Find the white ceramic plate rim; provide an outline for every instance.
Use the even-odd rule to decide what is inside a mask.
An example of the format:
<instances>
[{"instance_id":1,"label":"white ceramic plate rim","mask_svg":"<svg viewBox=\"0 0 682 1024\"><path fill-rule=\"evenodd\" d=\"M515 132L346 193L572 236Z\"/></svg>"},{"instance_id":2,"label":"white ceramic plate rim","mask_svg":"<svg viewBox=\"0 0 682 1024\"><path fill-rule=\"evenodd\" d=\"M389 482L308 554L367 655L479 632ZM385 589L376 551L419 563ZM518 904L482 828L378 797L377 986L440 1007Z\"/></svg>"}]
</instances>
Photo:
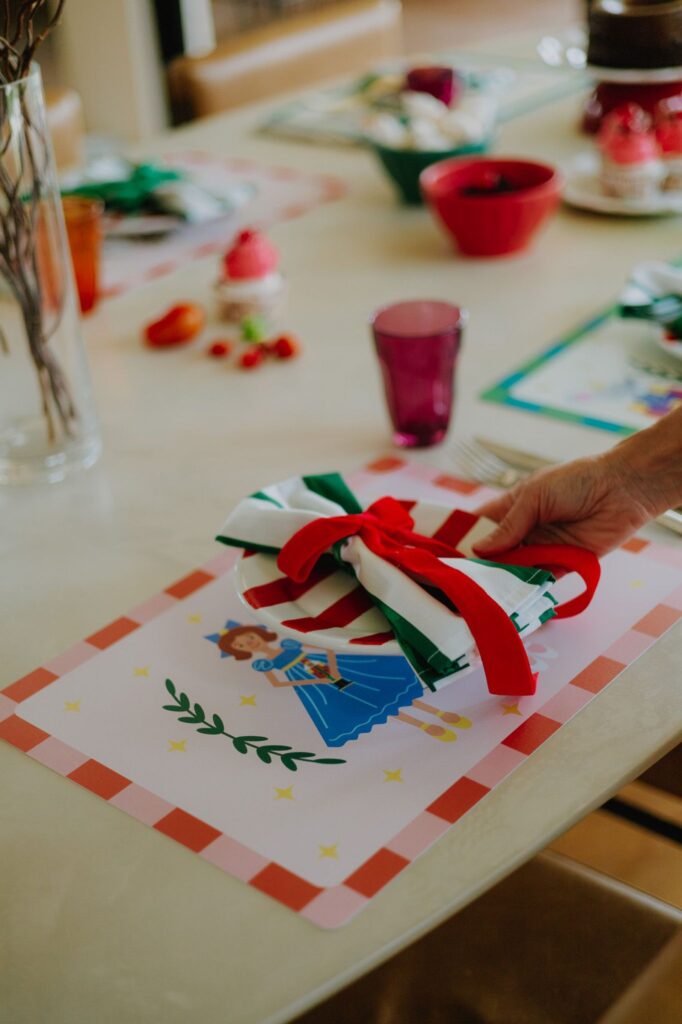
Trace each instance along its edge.
<instances>
[{"instance_id":1,"label":"white ceramic plate rim","mask_svg":"<svg viewBox=\"0 0 682 1024\"><path fill-rule=\"evenodd\" d=\"M670 357L678 360L682 360L682 341L674 342L673 343L666 341L662 332L655 339L657 346Z\"/></svg>"},{"instance_id":2,"label":"white ceramic plate rim","mask_svg":"<svg viewBox=\"0 0 682 1024\"><path fill-rule=\"evenodd\" d=\"M627 199L605 195L601 190L598 176L599 158L596 154L586 153L576 158L565 170L566 183L563 194L564 201L572 206L594 212L624 216L670 216L682 213L682 193L661 193L652 198L636 199Z\"/></svg>"},{"instance_id":3,"label":"white ceramic plate rim","mask_svg":"<svg viewBox=\"0 0 682 1024\"><path fill-rule=\"evenodd\" d=\"M301 641L307 645L343 653L360 655L364 653L375 655L402 655L402 650L395 639L380 645L351 644L350 641L356 634L349 630L347 639L329 631L319 630L304 634L293 628L284 626L277 616L272 607L254 608L247 602L244 596L245 591L256 584L249 576L250 570L261 556L257 554L247 558L240 558L236 564L233 573L233 582L238 596L251 615L264 625L272 627L278 633Z\"/></svg>"},{"instance_id":4,"label":"white ceramic plate rim","mask_svg":"<svg viewBox=\"0 0 682 1024\"><path fill-rule=\"evenodd\" d=\"M673 67L650 69L621 69L588 64L585 69L601 82L608 83L639 84L660 83L682 81L682 67Z\"/></svg>"}]
</instances>

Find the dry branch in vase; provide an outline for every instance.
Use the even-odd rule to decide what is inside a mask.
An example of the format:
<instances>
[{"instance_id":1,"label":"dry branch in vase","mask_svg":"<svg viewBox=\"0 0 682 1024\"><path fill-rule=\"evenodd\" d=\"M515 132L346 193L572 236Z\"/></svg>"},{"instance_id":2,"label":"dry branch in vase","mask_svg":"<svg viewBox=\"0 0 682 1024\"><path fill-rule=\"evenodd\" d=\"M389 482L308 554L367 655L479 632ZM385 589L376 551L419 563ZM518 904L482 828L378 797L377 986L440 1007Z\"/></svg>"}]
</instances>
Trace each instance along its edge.
<instances>
[{"instance_id":1,"label":"dry branch in vase","mask_svg":"<svg viewBox=\"0 0 682 1024\"><path fill-rule=\"evenodd\" d=\"M46 199L51 183L52 168L50 143L43 107L32 100L40 92L39 73L31 67L37 49L58 21L65 0L20 0L19 4L0 0L0 271L18 305L31 355L37 374L42 407L50 441L54 441L60 431L67 436L72 434L76 416L67 381L50 348L50 340L58 328L62 317L65 290L63 269L48 258L49 248L46 241L55 230L54 213ZM0 342L7 355L9 346L3 333Z\"/></svg>"}]
</instances>

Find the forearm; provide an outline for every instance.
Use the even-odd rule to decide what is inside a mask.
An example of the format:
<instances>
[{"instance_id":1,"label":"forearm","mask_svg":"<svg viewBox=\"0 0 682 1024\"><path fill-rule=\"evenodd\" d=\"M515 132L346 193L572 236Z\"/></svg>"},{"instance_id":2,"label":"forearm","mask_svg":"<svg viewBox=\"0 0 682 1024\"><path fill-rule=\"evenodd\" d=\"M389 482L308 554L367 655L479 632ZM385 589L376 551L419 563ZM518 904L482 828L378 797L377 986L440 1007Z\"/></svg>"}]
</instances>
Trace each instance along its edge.
<instances>
[{"instance_id":1,"label":"forearm","mask_svg":"<svg viewBox=\"0 0 682 1024\"><path fill-rule=\"evenodd\" d=\"M272 686L277 687L284 687L296 685L296 683L285 678L280 680L274 671L268 671L264 674Z\"/></svg>"},{"instance_id":2,"label":"forearm","mask_svg":"<svg viewBox=\"0 0 682 1024\"><path fill-rule=\"evenodd\" d=\"M682 505L682 405L662 418L659 422L627 439L602 457L609 467L627 481L628 488L651 510L652 516L659 515L668 508Z\"/></svg>"}]
</instances>

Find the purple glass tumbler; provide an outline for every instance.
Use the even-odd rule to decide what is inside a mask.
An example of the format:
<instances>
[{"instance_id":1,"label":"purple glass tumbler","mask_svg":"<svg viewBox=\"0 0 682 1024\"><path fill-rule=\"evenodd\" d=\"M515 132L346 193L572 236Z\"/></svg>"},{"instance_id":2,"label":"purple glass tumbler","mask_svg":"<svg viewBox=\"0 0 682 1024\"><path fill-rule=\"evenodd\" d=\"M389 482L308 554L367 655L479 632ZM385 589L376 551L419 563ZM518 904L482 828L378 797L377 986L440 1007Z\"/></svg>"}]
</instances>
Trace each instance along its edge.
<instances>
[{"instance_id":1,"label":"purple glass tumbler","mask_svg":"<svg viewBox=\"0 0 682 1024\"><path fill-rule=\"evenodd\" d=\"M374 314L371 325L382 373L387 403L394 429L393 442L400 447L424 447L440 443L447 431L452 409L456 360L466 315L460 308L446 302L417 300L403 302L383 307Z\"/></svg>"}]
</instances>

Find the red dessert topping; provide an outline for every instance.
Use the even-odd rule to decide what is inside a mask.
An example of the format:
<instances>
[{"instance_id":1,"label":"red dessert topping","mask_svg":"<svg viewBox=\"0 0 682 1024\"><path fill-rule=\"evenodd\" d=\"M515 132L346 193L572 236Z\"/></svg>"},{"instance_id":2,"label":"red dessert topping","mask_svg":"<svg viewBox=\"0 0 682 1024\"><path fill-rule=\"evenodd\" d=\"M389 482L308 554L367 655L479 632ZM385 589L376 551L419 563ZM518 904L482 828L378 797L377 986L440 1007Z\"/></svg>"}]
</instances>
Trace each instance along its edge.
<instances>
[{"instance_id":1,"label":"red dessert topping","mask_svg":"<svg viewBox=\"0 0 682 1024\"><path fill-rule=\"evenodd\" d=\"M223 262L223 269L224 279L258 279L276 271L279 263L279 254L276 248L264 234L254 230L245 230L238 235L235 242L225 255Z\"/></svg>"}]
</instances>

